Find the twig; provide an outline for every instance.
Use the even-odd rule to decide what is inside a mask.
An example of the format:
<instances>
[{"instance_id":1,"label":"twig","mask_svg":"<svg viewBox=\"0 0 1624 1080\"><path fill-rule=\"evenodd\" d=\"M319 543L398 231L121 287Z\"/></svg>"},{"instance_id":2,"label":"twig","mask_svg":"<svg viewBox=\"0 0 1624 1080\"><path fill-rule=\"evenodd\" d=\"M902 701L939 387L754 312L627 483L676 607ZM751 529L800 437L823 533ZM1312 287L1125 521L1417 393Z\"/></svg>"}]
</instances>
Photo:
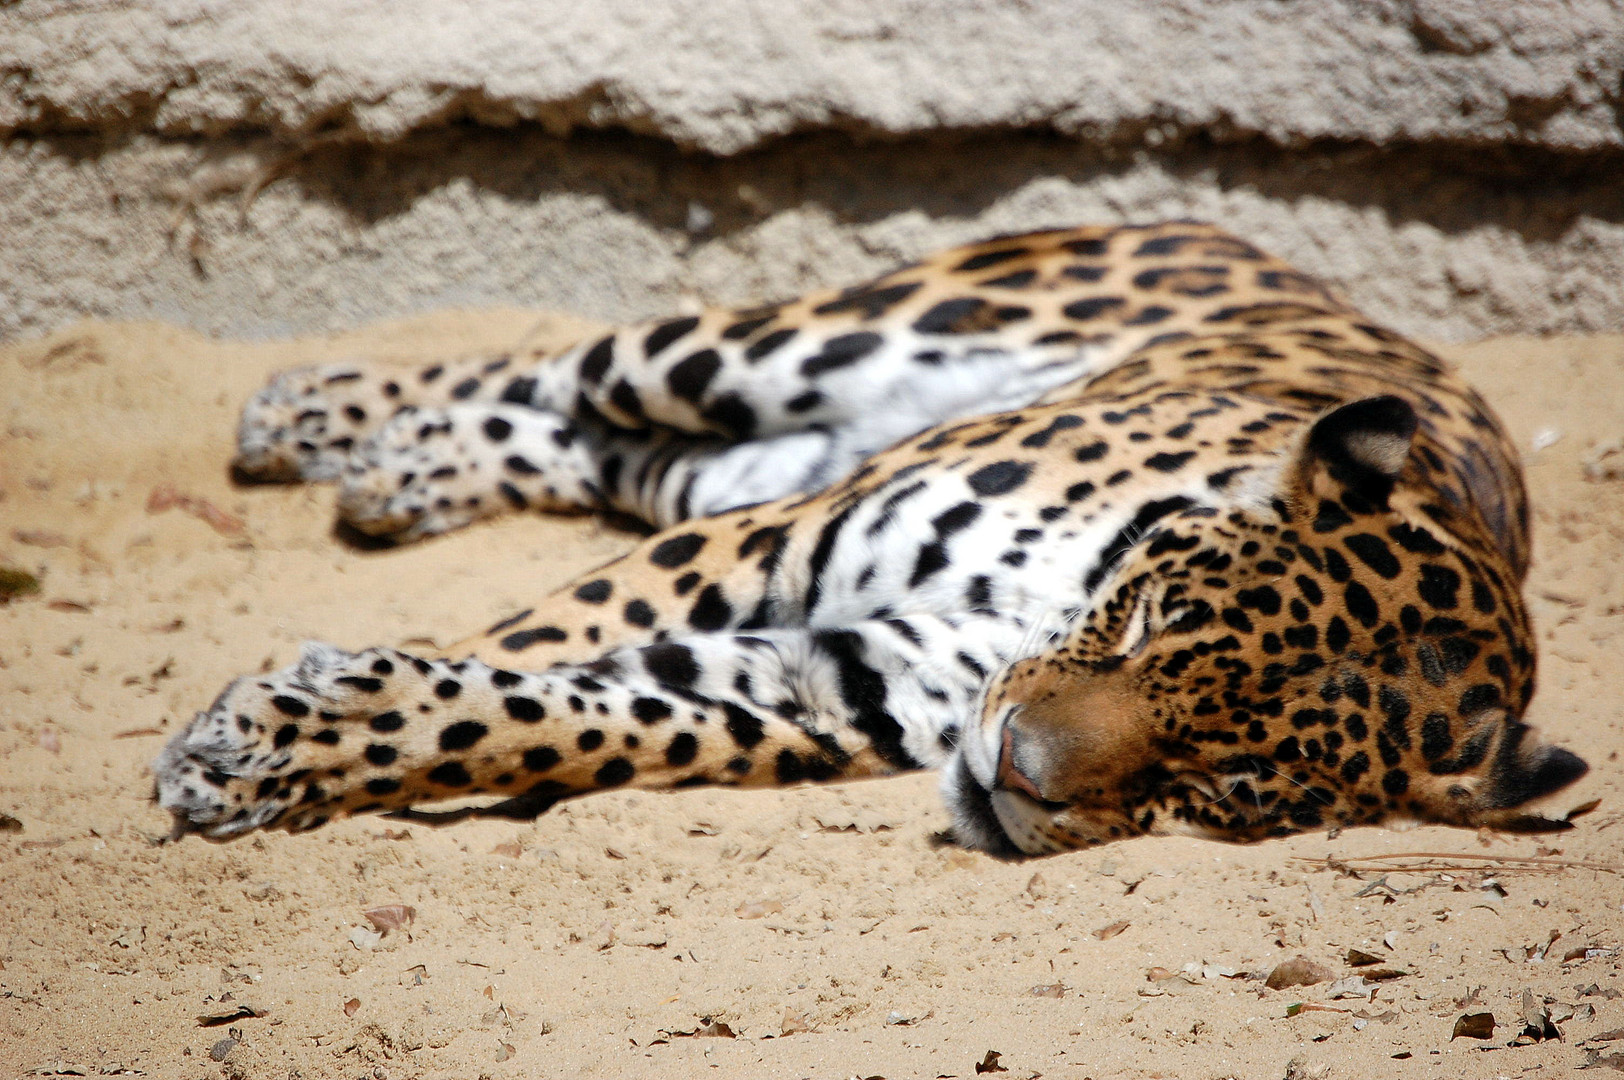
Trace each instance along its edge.
<instances>
[{"instance_id":1,"label":"twig","mask_svg":"<svg viewBox=\"0 0 1624 1080\"><path fill-rule=\"evenodd\" d=\"M1410 872L1465 872L1492 868L1500 872L1556 872L1572 869L1583 869L1624 875L1624 865L1540 856L1490 855L1459 852L1406 852L1345 858L1327 858L1293 857L1294 861L1312 864L1323 869L1382 870ZM1405 866L1388 865L1401 860L1430 860L1419 865Z\"/></svg>"}]
</instances>

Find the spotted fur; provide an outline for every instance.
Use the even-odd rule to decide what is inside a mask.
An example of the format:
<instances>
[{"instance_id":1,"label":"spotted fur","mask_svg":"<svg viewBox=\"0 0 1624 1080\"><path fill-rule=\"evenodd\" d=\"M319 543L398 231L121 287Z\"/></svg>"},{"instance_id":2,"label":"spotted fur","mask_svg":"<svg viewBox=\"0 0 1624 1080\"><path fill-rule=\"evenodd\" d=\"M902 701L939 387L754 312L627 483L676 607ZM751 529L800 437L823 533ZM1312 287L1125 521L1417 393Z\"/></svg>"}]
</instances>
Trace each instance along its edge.
<instances>
[{"instance_id":1,"label":"spotted fur","mask_svg":"<svg viewBox=\"0 0 1624 1080\"><path fill-rule=\"evenodd\" d=\"M1528 562L1528 515L1516 455L1484 402L1426 351L1367 321L1314 281L1214 228L1182 224L1031 234L960 249L855 288L779 305L653 322L593 339L555 357L482 357L408 374L356 364L283 375L245 409L238 467L263 476L342 477L341 512L362 529L409 540L509 508L610 508L642 515L663 532L437 659L314 645L287 671L238 680L166 748L156 765L159 799L185 829L223 838L260 827L314 828L338 814L401 809L472 793L504 796L492 812L534 815L560 799L614 786L775 785L938 767L960 841L995 852L1039 854L1151 832L1241 840L1396 817L1468 825L1555 825L1521 809L1583 775L1580 758L1536 740L1521 719L1534 692L1534 644L1520 590Z\"/></svg>"}]
</instances>

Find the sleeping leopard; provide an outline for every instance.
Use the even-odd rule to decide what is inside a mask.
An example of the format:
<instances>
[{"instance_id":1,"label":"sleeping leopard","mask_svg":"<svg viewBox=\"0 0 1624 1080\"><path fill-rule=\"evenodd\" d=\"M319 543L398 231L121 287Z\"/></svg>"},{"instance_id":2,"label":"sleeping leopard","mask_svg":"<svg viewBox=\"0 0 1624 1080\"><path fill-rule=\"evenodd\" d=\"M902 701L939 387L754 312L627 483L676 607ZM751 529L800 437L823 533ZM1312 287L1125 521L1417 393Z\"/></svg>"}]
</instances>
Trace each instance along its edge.
<instances>
[{"instance_id":1,"label":"sleeping leopard","mask_svg":"<svg viewBox=\"0 0 1624 1080\"><path fill-rule=\"evenodd\" d=\"M516 511L605 511L638 517L657 530L632 550L436 657L308 644L291 668L236 680L165 747L155 764L157 798L183 832L223 839L261 828L313 829L340 815L383 811L434 818L422 805L483 794L487 804L459 811L533 818L558 801L611 787L773 786L937 769L957 842L1003 856L1039 855L1153 833L1245 840L1393 819L1506 828L1562 827L1525 809L1585 774L1579 756L1540 741L1522 720L1534 689L1535 642L1520 589L1529 564L1529 516L1515 449L1483 400L1427 351L1364 318L1323 285L1215 227L1183 223L1014 235L947 252L855 287L745 310L727 309L629 326L555 354L501 353L423 365L334 364L280 374L244 408L235 468L251 478L338 481L338 514L360 532L402 543Z\"/></svg>"}]
</instances>

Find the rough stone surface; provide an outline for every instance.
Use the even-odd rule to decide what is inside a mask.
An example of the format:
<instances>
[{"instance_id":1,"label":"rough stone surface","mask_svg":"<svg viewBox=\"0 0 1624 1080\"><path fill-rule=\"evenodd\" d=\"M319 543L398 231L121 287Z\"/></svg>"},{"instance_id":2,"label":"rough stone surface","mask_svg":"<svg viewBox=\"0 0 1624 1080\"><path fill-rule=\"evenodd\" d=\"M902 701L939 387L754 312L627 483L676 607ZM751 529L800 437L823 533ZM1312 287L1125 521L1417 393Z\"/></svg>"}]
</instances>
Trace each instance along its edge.
<instances>
[{"instance_id":1,"label":"rough stone surface","mask_svg":"<svg viewBox=\"0 0 1624 1080\"><path fill-rule=\"evenodd\" d=\"M898 135L953 128L1042 127L1091 139L1123 132L1136 141L1153 125L1290 142L1309 140L1506 142L1578 150L1624 145L1618 119L1624 63L1624 9L1610 0L1521 0L1517 4L1445 0L1163 0L1155 4L1107 0L821 0L816 4L781 0L478 0L397 0L387 5L329 0L162 0L137 7L33 0L1 15L0 128L114 130L137 126L173 135L218 134L247 129L298 134L345 126L386 141L418 127L466 118L482 123L538 121L557 134L580 127L629 129L717 153L732 153L792 131L836 127Z\"/></svg>"},{"instance_id":2,"label":"rough stone surface","mask_svg":"<svg viewBox=\"0 0 1624 1080\"><path fill-rule=\"evenodd\" d=\"M0 229L0 336L40 333L82 316L160 317L239 337L309 332L440 306L537 305L615 321L711 301L743 303L852 280L941 245L1032 227L1182 216L1216 220L1340 285L1375 315L1423 337L1624 327L1624 86L1624 6L1608 0L1481 5L1460 0L1176 0L1154 5L1105 0L829 0L670 0L349 3L168 0L133 9L33 0L0 12Z\"/></svg>"}]
</instances>

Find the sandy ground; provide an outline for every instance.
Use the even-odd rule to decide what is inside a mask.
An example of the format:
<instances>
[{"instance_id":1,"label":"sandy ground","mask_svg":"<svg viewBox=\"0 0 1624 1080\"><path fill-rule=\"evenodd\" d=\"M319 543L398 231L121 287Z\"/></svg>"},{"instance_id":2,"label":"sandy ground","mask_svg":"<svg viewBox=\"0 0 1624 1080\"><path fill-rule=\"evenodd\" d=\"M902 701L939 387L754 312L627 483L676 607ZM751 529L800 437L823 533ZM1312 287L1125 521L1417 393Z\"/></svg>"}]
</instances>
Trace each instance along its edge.
<instances>
[{"instance_id":1,"label":"sandy ground","mask_svg":"<svg viewBox=\"0 0 1624 1080\"><path fill-rule=\"evenodd\" d=\"M594 519L502 521L402 551L358 552L332 536L330 488L233 488L226 474L237 404L274 368L361 352L434 354L515 341L538 316L505 311L443 314L321 340L239 345L156 324L89 324L0 352L0 565L37 573L43 590L0 607L0 812L0 970L0 1076L124 1074L171 1077L974 1077L983 1063L1014 1077L1556 1077L1588 1062L1624 1070L1624 882L1619 645L1624 642L1624 479L1586 479L1583 462L1624 433L1624 338L1498 340L1448 350L1505 414L1530 464L1540 551L1531 589L1543 650L1542 686L1530 718L1596 766L1560 806L1603 800L1566 835L1535 837L1367 829L1243 847L1163 838L1018 864L932 844L946 822L929 776L784 792L615 793L565 805L532 824L478 822L440 830L364 817L305 836L160 843L169 823L150 803L147 764L163 740L237 673L286 664L309 636L353 646L457 637L507 614L632 542ZM1299 954L1343 977L1382 968L1401 977L1268 990L1260 977ZM379 937L363 912L396 903L416 909L411 925ZM1493 1013L1492 1038L1450 1038L1462 1015ZM1512 1046L1531 1018L1551 1039ZM1373 967L1349 968L1350 948L1379 957ZM539 332L568 336L561 318Z\"/></svg>"}]
</instances>

